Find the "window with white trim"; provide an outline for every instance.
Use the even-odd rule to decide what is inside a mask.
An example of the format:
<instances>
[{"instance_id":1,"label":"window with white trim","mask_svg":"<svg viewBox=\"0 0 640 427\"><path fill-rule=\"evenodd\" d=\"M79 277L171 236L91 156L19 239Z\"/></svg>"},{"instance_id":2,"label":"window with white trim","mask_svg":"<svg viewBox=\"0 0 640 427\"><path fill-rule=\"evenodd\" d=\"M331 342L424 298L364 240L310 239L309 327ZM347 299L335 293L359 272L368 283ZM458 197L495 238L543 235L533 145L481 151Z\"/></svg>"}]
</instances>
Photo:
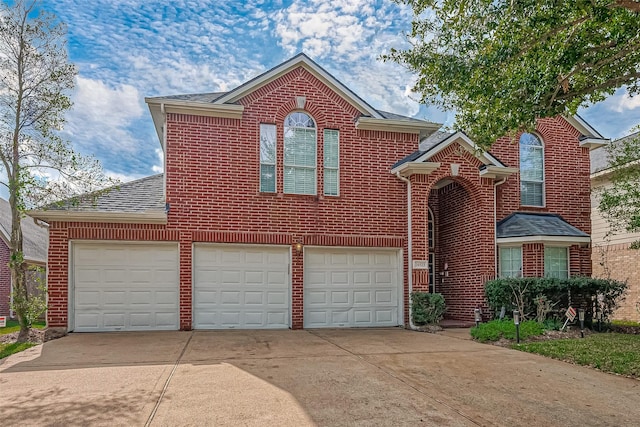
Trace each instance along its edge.
<instances>
[{"instance_id":1,"label":"window with white trim","mask_svg":"<svg viewBox=\"0 0 640 427\"><path fill-rule=\"evenodd\" d=\"M529 133L523 133L520 138L519 143L520 163L521 205L528 206L544 206L544 153L542 141L536 135Z\"/></svg>"},{"instance_id":2,"label":"window with white trim","mask_svg":"<svg viewBox=\"0 0 640 427\"><path fill-rule=\"evenodd\" d=\"M549 247L545 246L544 251L544 272L546 277L550 277L563 279L569 277L569 264L568 247Z\"/></svg>"},{"instance_id":3,"label":"window with white trim","mask_svg":"<svg viewBox=\"0 0 640 427\"><path fill-rule=\"evenodd\" d=\"M317 143L316 126L314 120L307 114L303 112L294 112L285 117L284 128L284 193L297 194L303 194L316 195L316 185L316 149Z\"/></svg>"},{"instance_id":4,"label":"window with white trim","mask_svg":"<svg viewBox=\"0 0 640 427\"><path fill-rule=\"evenodd\" d=\"M272 124L260 124L260 192L276 192L276 125Z\"/></svg>"},{"instance_id":5,"label":"window with white trim","mask_svg":"<svg viewBox=\"0 0 640 427\"><path fill-rule=\"evenodd\" d=\"M499 247L499 277L522 277L522 248L519 246L515 247Z\"/></svg>"},{"instance_id":6,"label":"window with white trim","mask_svg":"<svg viewBox=\"0 0 640 427\"><path fill-rule=\"evenodd\" d=\"M324 194L331 196L339 196L339 131L334 129L325 129L323 137L324 145L323 144L324 160Z\"/></svg>"}]
</instances>

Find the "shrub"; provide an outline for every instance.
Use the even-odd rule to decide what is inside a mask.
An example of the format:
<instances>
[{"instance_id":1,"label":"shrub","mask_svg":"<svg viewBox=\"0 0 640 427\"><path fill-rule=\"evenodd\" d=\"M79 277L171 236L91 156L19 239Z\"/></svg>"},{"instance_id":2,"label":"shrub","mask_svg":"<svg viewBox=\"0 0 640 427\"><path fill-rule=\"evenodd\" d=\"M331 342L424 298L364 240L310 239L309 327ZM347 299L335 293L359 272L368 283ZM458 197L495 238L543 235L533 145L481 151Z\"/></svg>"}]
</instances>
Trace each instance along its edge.
<instances>
[{"instance_id":1,"label":"shrub","mask_svg":"<svg viewBox=\"0 0 640 427\"><path fill-rule=\"evenodd\" d=\"M556 331L561 329L564 323L561 319L557 318L553 317L555 318L549 318L545 319L542 323L543 328L546 330L556 330Z\"/></svg>"},{"instance_id":2,"label":"shrub","mask_svg":"<svg viewBox=\"0 0 640 427\"><path fill-rule=\"evenodd\" d=\"M512 340L516 340L516 327L512 320L494 320L489 322L480 324L476 327L471 328L471 336L475 339L481 342L490 342L497 341L502 338ZM543 327L536 321L529 320L520 323L520 338L525 339L531 336L543 335L544 331Z\"/></svg>"},{"instance_id":3,"label":"shrub","mask_svg":"<svg viewBox=\"0 0 640 427\"><path fill-rule=\"evenodd\" d=\"M437 293L416 292L412 292L411 296L412 310L412 320L415 325L437 324L442 318L446 309L444 298L441 294Z\"/></svg>"},{"instance_id":4,"label":"shrub","mask_svg":"<svg viewBox=\"0 0 640 427\"><path fill-rule=\"evenodd\" d=\"M491 310L496 314L504 305L508 312L515 309L520 310L524 320L537 316L540 299L544 297L546 314L558 314L562 316L569 305L569 294L574 308L585 308L587 323L594 317L594 306L607 320L622 299L627 287L626 283L608 279L596 279L584 277L577 277L566 279L525 277L526 278L504 278L488 281L485 285L485 293Z\"/></svg>"}]
</instances>

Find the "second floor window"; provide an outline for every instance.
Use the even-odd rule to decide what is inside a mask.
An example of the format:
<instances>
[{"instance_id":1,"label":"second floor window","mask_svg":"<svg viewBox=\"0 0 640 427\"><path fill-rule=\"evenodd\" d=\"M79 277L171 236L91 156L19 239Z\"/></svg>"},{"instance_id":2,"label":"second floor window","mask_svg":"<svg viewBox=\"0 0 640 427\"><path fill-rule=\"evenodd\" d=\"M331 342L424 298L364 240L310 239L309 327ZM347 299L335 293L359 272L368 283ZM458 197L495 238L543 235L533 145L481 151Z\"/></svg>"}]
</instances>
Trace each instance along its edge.
<instances>
[{"instance_id":1,"label":"second floor window","mask_svg":"<svg viewBox=\"0 0 640 427\"><path fill-rule=\"evenodd\" d=\"M523 133L520 138L519 144L520 162L521 205L526 206L544 206L544 158L543 145L541 141L536 135L529 133Z\"/></svg>"},{"instance_id":2,"label":"second floor window","mask_svg":"<svg viewBox=\"0 0 640 427\"><path fill-rule=\"evenodd\" d=\"M316 195L316 163L317 141L316 126L314 120L307 114L303 112L293 112L286 117L284 124L284 193Z\"/></svg>"}]
</instances>

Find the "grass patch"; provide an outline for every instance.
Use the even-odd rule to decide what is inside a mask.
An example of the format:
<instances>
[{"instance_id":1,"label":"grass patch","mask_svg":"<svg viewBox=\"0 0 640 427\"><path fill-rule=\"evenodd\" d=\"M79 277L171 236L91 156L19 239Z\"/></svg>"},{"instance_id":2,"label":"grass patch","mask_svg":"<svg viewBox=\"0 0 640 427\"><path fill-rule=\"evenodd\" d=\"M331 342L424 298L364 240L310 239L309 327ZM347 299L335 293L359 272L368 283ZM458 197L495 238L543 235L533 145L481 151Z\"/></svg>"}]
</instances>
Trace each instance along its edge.
<instances>
[{"instance_id":1,"label":"grass patch","mask_svg":"<svg viewBox=\"0 0 640 427\"><path fill-rule=\"evenodd\" d=\"M471 336L479 342L491 342L500 340L502 338L512 340L516 340L516 328L512 320L494 320L489 322L480 324L479 326L471 328ZM530 320L532 321L525 321L520 323L520 338L523 340L531 336L543 335L544 329L538 322Z\"/></svg>"},{"instance_id":2,"label":"grass patch","mask_svg":"<svg viewBox=\"0 0 640 427\"><path fill-rule=\"evenodd\" d=\"M6 358L11 355L25 350L36 345L37 344L31 343L15 343L1 344L0 342L0 359Z\"/></svg>"},{"instance_id":3,"label":"grass patch","mask_svg":"<svg viewBox=\"0 0 640 427\"><path fill-rule=\"evenodd\" d=\"M624 320L612 320L611 323L612 325L619 326L625 326L636 327L640 327L640 323L632 321Z\"/></svg>"},{"instance_id":4,"label":"grass patch","mask_svg":"<svg viewBox=\"0 0 640 427\"><path fill-rule=\"evenodd\" d=\"M18 320L7 320L6 325L8 326L0 328L0 335L3 335L20 331L20 326ZM32 328L37 329L43 329L46 325L46 321L37 321L32 323Z\"/></svg>"},{"instance_id":5,"label":"grass patch","mask_svg":"<svg viewBox=\"0 0 640 427\"><path fill-rule=\"evenodd\" d=\"M640 336L614 333L603 333L601 334L593 334L583 339L565 339L526 343L512 346L512 348L582 365L596 368L602 371L640 378Z\"/></svg>"}]
</instances>

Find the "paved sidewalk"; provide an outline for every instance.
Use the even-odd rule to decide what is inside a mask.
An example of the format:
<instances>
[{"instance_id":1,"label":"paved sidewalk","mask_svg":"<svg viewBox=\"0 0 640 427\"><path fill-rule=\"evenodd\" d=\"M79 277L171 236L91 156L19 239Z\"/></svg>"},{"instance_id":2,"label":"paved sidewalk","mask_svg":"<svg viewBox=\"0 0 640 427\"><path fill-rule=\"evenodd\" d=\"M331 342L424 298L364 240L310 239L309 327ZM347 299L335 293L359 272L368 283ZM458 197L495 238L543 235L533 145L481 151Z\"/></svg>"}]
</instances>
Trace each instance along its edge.
<instances>
[{"instance_id":1,"label":"paved sidewalk","mask_svg":"<svg viewBox=\"0 0 640 427\"><path fill-rule=\"evenodd\" d=\"M475 425L552 426L559 425L636 426L640 417L640 382L508 349L476 343L468 339L468 330L446 330L439 334L419 333L398 329L279 331L219 331L83 334L73 334L0 361L0 418L2 425L126 425L139 426L214 425L219 426L390 425Z\"/></svg>"}]
</instances>

